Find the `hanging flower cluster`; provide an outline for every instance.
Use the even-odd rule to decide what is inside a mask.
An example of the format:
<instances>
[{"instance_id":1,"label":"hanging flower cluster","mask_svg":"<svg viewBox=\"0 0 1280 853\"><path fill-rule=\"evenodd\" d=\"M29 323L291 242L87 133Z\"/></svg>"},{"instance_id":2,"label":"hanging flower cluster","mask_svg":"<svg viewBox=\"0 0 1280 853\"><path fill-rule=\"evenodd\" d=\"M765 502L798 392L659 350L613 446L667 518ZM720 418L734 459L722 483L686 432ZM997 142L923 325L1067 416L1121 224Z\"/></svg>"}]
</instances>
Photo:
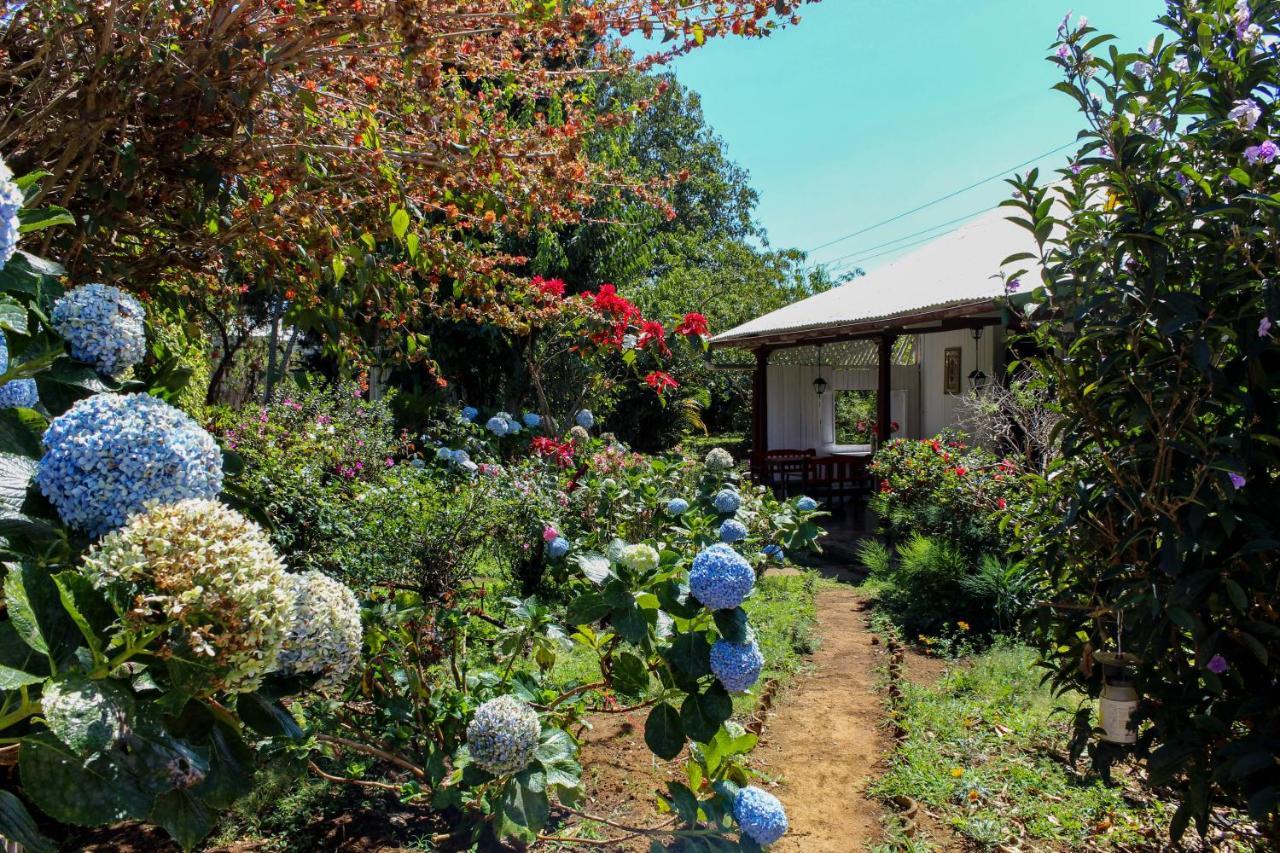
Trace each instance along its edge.
<instances>
[{"instance_id":1,"label":"hanging flower cluster","mask_svg":"<svg viewBox=\"0 0 1280 853\"><path fill-rule=\"evenodd\" d=\"M785 834L788 828L788 824L784 809L780 801L773 795L756 786L748 786L741 789L735 797L733 805L733 815L743 832L760 845L767 845L775 842Z\"/></svg>"},{"instance_id":2,"label":"hanging flower cluster","mask_svg":"<svg viewBox=\"0 0 1280 853\"><path fill-rule=\"evenodd\" d=\"M732 543L741 541L747 538L748 532L746 526L736 519L730 518L722 523L719 530L721 540L725 543Z\"/></svg>"},{"instance_id":3,"label":"hanging flower cluster","mask_svg":"<svg viewBox=\"0 0 1280 853\"><path fill-rule=\"evenodd\" d=\"M348 587L318 571L287 575L287 585L293 596L291 623L277 660L277 669L286 675L299 674L322 676L315 686L321 690L341 685L360 662L363 635L359 604L354 594Z\"/></svg>"},{"instance_id":4,"label":"hanging flower cluster","mask_svg":"<svg viewBox=\"0 0 1280 853\"><path fill-rule=\"evenodd\" d=\"M145 353L145 310L133 296L115 287L99 283L92 283L77 287L55 301L51 315L53 327L69 342L72 355L78 360L92 364L103 375L116 376L143 360Z\"/></svg>"},{"instance_id":5,"label":"hanging flower cluster","mask_svg":"<svg viewBox=\"0 0 1280 853\"><path fill-rule=\"evenodd\" d=\"M472 760L480 767L495 776L503 776L518 772L530 764L538 745L541 727L537 713L526 704L510 696L502 696L486 702L479 707L467 728L467 741Z\"/></svg>"},{"instance_id":6,"label":"hanging flower cluster","mask_svg":"<svg viewBox=\"0 0 1280 853\"><path fill-rule=\"evenodd\" d=\"M273 667L290 628L293 600L282 561L261 529L239 513L214 500L192 499L165 505L155 505L97 543L86 555L80 571L111 600L130 643L150 645L152 634L163 655L174 655L209 668L208 692L223 690L235 692L251 691Z\"/></svg>"},{"instance_id":7,"label":"hanging flower cluster","mask_svg":"<svg viewBox=\"0 0 1280 853\"><path fill-rule=\"evenodd\" d=\"M764 666L764 658L754 638L742 643L735 643L720 639L713 644L710 655L710 663L713 674L730 693L738 693L746 691L756 683Z\"/></svg>"},{"instance_id":8,"label":"hanging flower cluster","mask_svg":"<svg viewBox=\"0 0 1280 853\"><path fill-rule=\"evenodd\" d=\"M98 394L79 401L51 423L43 438L44 452L34 480L67 524L97 536L121 525L150 502L172 503L191 498L214 498L222 488L222 455L214 439L184 412L148 394Z\"/></svg>"},{"instance_id":9,"label":"hanging flower cluster","mask_svg":"<svg viewBox=\"0 0 1280 853\"><path fill-rule=\"evenodd\" d=\"M691 594L701 603L712 610L732 609L740 605L754 587L755 574L750 564L727 544L718 543L707 547L695 557L689 577Z\"/></svg>"},{"instance_id":10,"label":"hanging flower cluster","mask_svg":"<svg viewBox=\"0 0 1280 853\"><path fill-rule=\"evenodd\" d=\"M25 378L11 380L0 387L0 409L21 407L30 408L35 406L39 402L38 389L34 379ZM0 373L6 372L9 367L9 358L7 338L0 332Z\"/></svg>"}]
</instances>

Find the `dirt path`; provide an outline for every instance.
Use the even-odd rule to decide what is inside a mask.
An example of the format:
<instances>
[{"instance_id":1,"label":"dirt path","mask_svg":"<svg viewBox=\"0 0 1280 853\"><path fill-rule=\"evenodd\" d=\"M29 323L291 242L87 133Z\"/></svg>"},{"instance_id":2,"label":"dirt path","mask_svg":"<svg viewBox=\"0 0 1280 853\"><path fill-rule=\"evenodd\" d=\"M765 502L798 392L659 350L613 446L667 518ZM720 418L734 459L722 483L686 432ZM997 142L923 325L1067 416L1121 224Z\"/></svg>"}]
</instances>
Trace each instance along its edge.
<instances>
[{"instance_id":1,"label":"dirt path","mask_svg":"<svg viewBox=\"0 0 1280 853\"><path fill-rule=\"evenodd\" d=\"M814 671L797 679L781 696L767 722L761 742L756 751L758 769L768 778L776 778L780 784L771 789L786 807L791 829L773 849L808 853L860 851L881 837L878 805L864 796L865 788L892 745L879 726L884 717L876 670L883 664L884 646L873 643L862 596L850 586L821 589L816 605L821 646L812 659Z\"/></svg>"}]
</instances>

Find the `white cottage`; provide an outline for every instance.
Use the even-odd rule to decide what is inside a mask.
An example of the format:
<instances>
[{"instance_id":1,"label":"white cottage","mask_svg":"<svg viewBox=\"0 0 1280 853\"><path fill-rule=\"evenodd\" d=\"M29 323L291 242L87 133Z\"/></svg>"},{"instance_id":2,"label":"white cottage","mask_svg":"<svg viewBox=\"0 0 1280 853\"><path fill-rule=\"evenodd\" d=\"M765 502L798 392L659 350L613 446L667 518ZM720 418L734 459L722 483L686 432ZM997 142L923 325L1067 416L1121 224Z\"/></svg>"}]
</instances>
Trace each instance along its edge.
<instances>
[{"instance_id":1,"label":"white cottage","mask_svg":"<svg viewBox=\"0 0 1280 853\"><path fill-rule=\"evenodd\" d=\"M1002 259L1036 249L1029 232L1008 221L1009 210L998 209L858 279L787 306L715 336L711 346L745 349L755 353L752 443L752 470L773 480L800 479L835 485L863 469L876 444L894 436L927 438L956 423L956 408L961 394L1003 377L1008 313L997 303L1006 293L1006 278L1027 261L1001 269ZM849 427L863 409L871 413L865 431ZM1038 279L1036 268L1026 276Z\"/></svg>"}]
</instances>

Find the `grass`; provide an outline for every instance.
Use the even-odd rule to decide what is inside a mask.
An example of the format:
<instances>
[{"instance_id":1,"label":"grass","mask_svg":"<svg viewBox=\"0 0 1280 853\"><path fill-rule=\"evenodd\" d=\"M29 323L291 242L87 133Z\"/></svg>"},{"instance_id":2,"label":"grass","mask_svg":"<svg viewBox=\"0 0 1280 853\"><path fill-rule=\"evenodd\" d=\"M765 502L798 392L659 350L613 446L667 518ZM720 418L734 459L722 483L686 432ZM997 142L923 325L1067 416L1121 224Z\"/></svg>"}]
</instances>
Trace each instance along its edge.
<instances>
[{"instance_id":1,"label":"grass","mask_svg":"<svg viewBox=\"0 0 1280 853\"><path fill-rule=\"evenodd\" d=\"M1066 711L1074 711L1075 701L1056 698L1039 683L1040 672L1033 668L1034 651L1004 643L971 659L969 666L955 668L932 686L904 685L898 720L908 733L883 777L874 783L870 793L881 798L907 795L937 814L956 831L978 845L988 847L1021 841L1023 848L1109 849L1148 842L1167 827L1172 808L1149 796L1080 772L1066 761L1070 719ZM882 849L919 850L919 840L887 845Z\"/></svg>"}]
</instances>

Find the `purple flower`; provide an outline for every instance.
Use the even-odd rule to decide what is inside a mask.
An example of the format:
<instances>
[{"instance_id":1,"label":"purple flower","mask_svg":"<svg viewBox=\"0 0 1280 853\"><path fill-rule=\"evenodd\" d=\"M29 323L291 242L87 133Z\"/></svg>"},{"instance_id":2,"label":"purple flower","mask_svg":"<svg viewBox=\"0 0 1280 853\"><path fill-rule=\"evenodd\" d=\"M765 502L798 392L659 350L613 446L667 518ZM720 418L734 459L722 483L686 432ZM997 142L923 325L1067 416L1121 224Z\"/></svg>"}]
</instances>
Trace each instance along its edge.
<instances>
[{"instance_id":1,"label":"purple flower","mask_svg":"<svg viewBox=\"0 0 1280 853\"><path fill-rule=\"evenodd\" d=\"M1227 662L1223 656L1219 654L1215 654L1209 661L1207 665L1208 670L1217 675L1221 675L1227 671L1229 667Z\"/></svg>"},{"instance_id":2,"label":"purple flower","mask_svg":"<svg viewBox=\"0 0 1280 853\"><path fill-rule=\"evenodd\" d=\"M1246 148L1244 152L1244 157L1251 165L1259 162L1266 163L1272 162L1280 151L1275 143L1269 139L1262 142L1262 143Z\"/></svg>"},{"instance_id":3,"label":"purple flower","mask_svg":"<svg viewBox=\"0 0 1280 853\"><path fill-rule=\"evenodd\" d=\"M1059 58L1063 60L1069 59L1071 54L1071 50L1068 44L1062 44L1057 49L1056 53Z\"/></svg>"},{"instance_id":4,"label":"purple flower","mask_svg":"<svg viewBox=\"0 0 1280 853\"><path fill-rule=\"evenodd\" d=\"M1261 116L1261 110L1257 102L1251 99L1242 99L1234 102L1233 107L1228 114L1228 118L1236 122L1243 130L1253 130Z\"/></svg>"},{"instance_id":5,"label":"purple flower","mask_svg":"<svg viewBox=\"0 0 1280 853\"><path fill-rule=\"evenodd\" d=\"M1020 278L1013 278L1006 283L1006 292L1011 293L1016 292L1021 286Z\"/></svg>"},{"instance_id":6,"label":"purple flower","mask_svg":"<svg viewBox=\"0 0 1280 853\"><path fill-rule=\"evenodd\" d=\"M1070 166L1071 172L1075 175L1079 175L1083 169L1083 166L1077 161L1073 161Z\"/></svg>"},{"instance_id":7,"label":"purple flower","mask_svg":"<svg viewBox=\"0 0 1280 853\"><path fill-rule=\"evenodd\" d=\"M1069 9L1060 23L1057 31L1060 38L1065 38L1069 32L1070 20L1073 13L1073 9Z\"/></svg>"},{"instance_id":8,"label":"purple flower","mask_svg":"<svg viewBox=\"0 0 1280 853\"><path fill-rule=\"evenodd\" d=\"M1234 472L1229 472L1229 478L1234 488L1238 490L1244 487L1247 481L1245 477L1238 473Z\"/></svg>"},{"instance_id":9,"label":"purple flower","mask_svg":"<svg viewBox=\"0 0 1280 853\"><path fill-rule=\"evenodd\" d=\"M1151 79L1154 75L1155 71L1153 66L1149 63L1145 61L1137 61L1131 65L1130 70L1134 75L1142 79L1147 80Z\"/></svg>"},{"instance_id":10,"label":"purple flower","mask_svg":"<svg viewBox=\"0 0 1280 853\"><path fill-rule=\"evenodd\" d=\"M1273 325L1271 320L1267 317L1264 316L1261 320L1258 327L1258 336L1264 338L1269 337Z\"/></svg>"}]
</instances>

